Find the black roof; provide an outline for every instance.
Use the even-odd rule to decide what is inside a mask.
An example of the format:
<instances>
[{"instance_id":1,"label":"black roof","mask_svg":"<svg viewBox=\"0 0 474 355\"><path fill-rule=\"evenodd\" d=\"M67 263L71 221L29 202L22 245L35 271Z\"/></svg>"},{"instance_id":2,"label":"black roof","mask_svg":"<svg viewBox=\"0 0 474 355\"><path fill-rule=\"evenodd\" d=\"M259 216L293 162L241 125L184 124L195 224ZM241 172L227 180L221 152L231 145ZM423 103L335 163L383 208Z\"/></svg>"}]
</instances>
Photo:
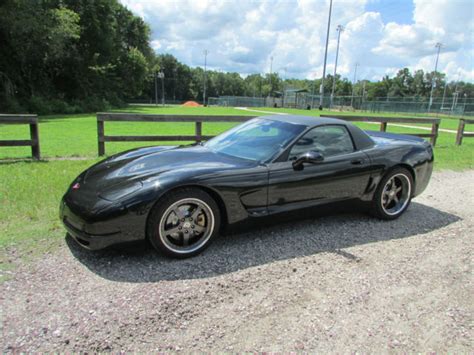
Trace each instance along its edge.
<instances>
[{"instance_id":1,"label":"black roof","mask_svg":"<svg viewBox=\"0 0 474 355\"><path fill-rule=\"evenodd\" d=\"M347 121L339 119L322 117L309 116L293 115L269 115L267 116L261 116L258 118L264 118L273 120L278 121L286 122L303 125L310 127L321 125L332 124L342 124L347 125L348 123Z\"/></svg>"},{"instance_id":2,"label":"black roof","mask_svg":"<svg viewBox=\"0 0 474 355\"><path fill-rule=\"evenodd\" d=\"M270 115L268 116L260 116L260 118L264 118L283 122L287 122L306 126L308 130L309 129L318 126L323 125L336 124L341 125L345 125L350 132L357 150L364 149L368 148L374 145L373 140L362 130L358 127L347 121L340 119L325 117L306 116L294 115Z\"/></svg>"}]
</instances>

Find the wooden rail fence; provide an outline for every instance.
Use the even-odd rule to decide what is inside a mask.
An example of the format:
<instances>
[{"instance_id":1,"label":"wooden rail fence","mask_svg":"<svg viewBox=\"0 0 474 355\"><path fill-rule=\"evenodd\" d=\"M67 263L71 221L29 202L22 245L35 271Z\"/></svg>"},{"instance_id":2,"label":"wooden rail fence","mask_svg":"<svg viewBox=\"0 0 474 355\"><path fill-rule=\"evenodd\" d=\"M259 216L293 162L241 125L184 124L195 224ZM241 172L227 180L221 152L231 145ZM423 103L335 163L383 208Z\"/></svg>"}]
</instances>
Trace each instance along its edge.
<instances>
[{"instance_id":1,"label":"wooden rail fence","mask_svg":"<svg viewBox=\"0 0 474 355\"><path fill-rule=\"evenodd\" d=\"M11 146L31 146L32 156L33 158L38 160L41 158L40 153L40 145L39 134L38 119L37 115L18 115L0 114L0 124L13 124L17 125L22 124L28 124L30 128L30 140L0 140L0 147Z\"/></svg>"},{"instance_id":2,"label":"wooden rail fence","mask_svg":"<svg viewBox=\"0 0 474 355\"><path fill-rule=\"evenodd\" d=\"M472 119L460 119L456 138L456 145L461 145L464 137L474 137L474 133L465 133L464 131L466 123L467 124L474 124L474 120Z\"/></svg>"},{"instance_id":3,"label":"wooden rail fence","mask_svg":"<svg viewBox=\"0 0 474 355\"><path fill-rule=\"evenodd\" d=\"M436 118L416 118L394 117L377 117L355 116L333 115L324 115L321 117L335 118L342 119L347 121L360 122L371 122L380 123L380 131L385 132L389 123L406 123L411 124L416 123L431 124L431 133L404 133L402 134L428 138L430 138L431 145L435 146L437 140L440 122L440 119Z\"/></svg>"},{"instance_id":4,"label":"wooden rail fence","mask_svg":"<svg viewBox=\"0 0 474 355\"><path fill-rule=\"evenodd\" d=\"M205 116L183 115L165 115L143 114L117 113L97 113L97 120L98 144L98 155L101 156L105 155L105 142L156 141L194 141L198 142L212 138L214 136L202 135L202 126L204 122L243 122L256 116ZM191 122L195 123L195 135L157 135L135 136L131 136L105 135L105 122Z\"/></svg>"}]
</instances>

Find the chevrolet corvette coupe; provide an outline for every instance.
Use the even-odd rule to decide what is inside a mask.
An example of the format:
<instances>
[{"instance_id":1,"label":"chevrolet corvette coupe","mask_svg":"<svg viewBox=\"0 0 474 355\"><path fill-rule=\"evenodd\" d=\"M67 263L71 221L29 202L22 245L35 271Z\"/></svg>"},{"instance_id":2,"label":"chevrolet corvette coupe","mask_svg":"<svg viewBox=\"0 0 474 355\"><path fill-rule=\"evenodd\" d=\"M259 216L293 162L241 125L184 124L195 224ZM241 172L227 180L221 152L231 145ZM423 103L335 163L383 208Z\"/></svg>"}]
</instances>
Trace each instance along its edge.
<instances>
[{"instance_id":1,"label":"chevrolet corvette coupe","mask_svg":"<svg viewBox=\"0 0 474 355\"><path fill-rule=\"evenodd\" d=\"M367 202L373 215L379 218L389 220L399 217L408 207L412 198L424 191L430 179L434 160L432 146L421 138L382 132L364 131L350 123L336 119L285 115L281 116L268 116L251 119L203 143L181 146L155 146L136 149L112 156L87 169L73 181L61 202L60 217L69 235L82 246L89 249L100 249L119 243L148 239L157 250L169 256L182 258L192 256L204 250L218 234L221 226L252 218L344 200L359 200Z\"/></svg>"}]
</instances>

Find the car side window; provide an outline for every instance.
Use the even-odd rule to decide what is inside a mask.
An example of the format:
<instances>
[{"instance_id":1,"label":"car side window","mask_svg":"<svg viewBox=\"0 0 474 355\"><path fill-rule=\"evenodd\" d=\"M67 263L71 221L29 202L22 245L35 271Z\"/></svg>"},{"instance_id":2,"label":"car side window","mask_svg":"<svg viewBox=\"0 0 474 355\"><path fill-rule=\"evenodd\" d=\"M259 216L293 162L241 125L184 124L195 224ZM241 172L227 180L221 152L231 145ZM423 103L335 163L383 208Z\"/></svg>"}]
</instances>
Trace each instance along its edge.
<instances>
[{"instance_id":1,"label":"car side window","mask_svg":"<svg viewBox=\"0 0 474 355\"><path fill-rule=\"evenodd\" d=\"M333 156L350 153L354 151L354 146L350 134L344 126L336 125L327 125L314 128L301 137L293 146L291 149L288 159L293 161L298 156L309 151L318 151L325 157Z\"/></svg>"}]
</instances>

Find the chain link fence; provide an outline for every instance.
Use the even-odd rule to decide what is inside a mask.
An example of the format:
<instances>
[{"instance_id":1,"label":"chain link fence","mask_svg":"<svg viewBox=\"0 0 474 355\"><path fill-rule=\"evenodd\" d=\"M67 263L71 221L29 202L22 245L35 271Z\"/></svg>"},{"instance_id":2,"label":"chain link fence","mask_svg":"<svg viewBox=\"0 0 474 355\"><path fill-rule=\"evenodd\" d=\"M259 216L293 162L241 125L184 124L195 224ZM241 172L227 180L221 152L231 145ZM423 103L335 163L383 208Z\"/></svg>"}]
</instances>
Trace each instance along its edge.
<instances>
[{"instance_id":1,"label":"chain link fence","mask_svg":"<svg viewBox=\"0 0 474 355\"><path fill-rule=\"evenodd\" d=\"M391 113L408 113L416 115L424 115L428 113L463 116L474 116L474 99L470 99L465 97L434 97L430 108L429 99L417 97L391 97L377 98L370 100L361 96L336 96L332 98L329 96L324 96L322 104L324 108L331 108L335 110L346 111L354 110L378 113L388 112ZM226 96L209 98L209 105L231 107L279 107L303 109L315 109L319 107L320 103L320 96L306 93L290 93L277 98L269 97L264 98L259 97Z\"/></svg>"}]
</instances>

